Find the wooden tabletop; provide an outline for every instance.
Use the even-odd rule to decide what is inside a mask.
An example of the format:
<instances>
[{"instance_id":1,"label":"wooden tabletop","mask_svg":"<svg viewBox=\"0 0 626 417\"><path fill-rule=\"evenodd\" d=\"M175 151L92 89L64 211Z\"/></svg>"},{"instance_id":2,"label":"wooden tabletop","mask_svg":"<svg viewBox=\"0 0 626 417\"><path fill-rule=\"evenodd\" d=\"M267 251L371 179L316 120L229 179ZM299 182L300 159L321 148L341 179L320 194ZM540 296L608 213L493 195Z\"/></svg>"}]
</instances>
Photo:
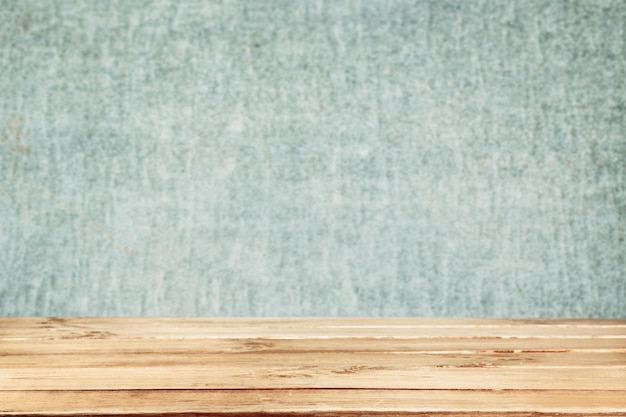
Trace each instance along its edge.
<instances>
[{"instance_id":1,"label":"wooden tabletop","mask_svg":"<svg viewBox=\"0 0 626 417\"><path fill-rule=\"evenodd\" d=\"M346 416L376 415L499 416L626 415L626 320L435 319L375 318L204 319L198 318L0 318L0 415L75 416L237 415Z\"/></svg>"}]
</instances>

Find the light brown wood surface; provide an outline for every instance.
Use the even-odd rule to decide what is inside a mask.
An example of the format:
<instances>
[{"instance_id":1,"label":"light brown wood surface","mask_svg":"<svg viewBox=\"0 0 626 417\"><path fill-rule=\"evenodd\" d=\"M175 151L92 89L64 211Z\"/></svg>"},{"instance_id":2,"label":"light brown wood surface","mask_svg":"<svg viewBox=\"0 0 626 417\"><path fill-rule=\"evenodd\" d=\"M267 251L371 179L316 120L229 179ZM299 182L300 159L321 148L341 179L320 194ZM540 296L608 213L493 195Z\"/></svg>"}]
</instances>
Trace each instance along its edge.
<instances>
[{"instance_id":1,"label":"light brown wood surface","mask_svg":"<svg viewBox=\"0 0 626 417\"><path fill-rule=\"evenodd\" d=\"M196 415L424 415L535 416L544 415L626 415L626 320L427 319L339 318L281 319L29 318L0 318L0 415L38 416L83 415L117 416Z\"/></svg>"}]
</instances>

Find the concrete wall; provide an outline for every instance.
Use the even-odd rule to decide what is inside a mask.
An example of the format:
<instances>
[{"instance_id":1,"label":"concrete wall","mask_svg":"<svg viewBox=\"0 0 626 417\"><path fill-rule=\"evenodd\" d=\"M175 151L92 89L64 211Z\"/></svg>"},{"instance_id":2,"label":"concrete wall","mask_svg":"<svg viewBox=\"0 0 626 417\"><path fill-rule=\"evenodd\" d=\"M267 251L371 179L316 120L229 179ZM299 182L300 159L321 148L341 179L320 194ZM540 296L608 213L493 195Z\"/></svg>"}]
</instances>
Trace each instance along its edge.
<instances>
[{"instance_id":1,"label":"concrete wall","mask_svg":"<svg viewBox=\"0 0 626 417\"><path fill-rule=\"evenodd\" d=\"M0 0L0 315L173 315L178 316L285 315L626 317L626 34L626 2L614 1L46 1Z\"/></svg>"}]
</instances>

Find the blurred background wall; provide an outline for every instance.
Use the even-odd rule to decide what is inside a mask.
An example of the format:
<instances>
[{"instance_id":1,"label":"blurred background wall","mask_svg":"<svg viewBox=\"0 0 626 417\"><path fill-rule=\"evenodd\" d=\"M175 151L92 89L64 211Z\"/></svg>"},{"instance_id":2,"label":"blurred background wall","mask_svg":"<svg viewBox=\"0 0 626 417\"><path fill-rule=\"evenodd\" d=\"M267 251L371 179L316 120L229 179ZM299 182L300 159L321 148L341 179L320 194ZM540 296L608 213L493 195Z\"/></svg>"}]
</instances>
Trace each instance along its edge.
<instances>
[{"instance_id":1,"label":"blurred background wall","mask_svg":"<svg viewBox=\"0 0 626 417\"><path fill-rule=\"evenodd\" d=\"M281 316L285 315L626 317L626 2L618 0L558 1L152 1L0 0L0 315Z\"/></svg>"}]
</instances>

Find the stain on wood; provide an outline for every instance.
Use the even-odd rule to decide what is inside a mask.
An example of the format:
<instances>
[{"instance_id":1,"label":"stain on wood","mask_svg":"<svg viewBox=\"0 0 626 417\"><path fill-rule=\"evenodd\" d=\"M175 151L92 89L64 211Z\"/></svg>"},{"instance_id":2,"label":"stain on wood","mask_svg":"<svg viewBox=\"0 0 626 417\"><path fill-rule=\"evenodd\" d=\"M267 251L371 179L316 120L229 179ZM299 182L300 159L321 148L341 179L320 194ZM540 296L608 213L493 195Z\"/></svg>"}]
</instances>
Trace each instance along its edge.
<instances>
[{"instance_id":1,"label":"stain on wood","mask_svg":"<svg viewBox=\"0 0 626 417\"><path fill-rule=\"evenodd\" d=\"M85 318L0 318L0 416L175 416L256 416L260 415L325 416L403 415L435 416L626 416L626 320L413 319L347 318L223 319Z\"/></svg>"}]
</instances>

